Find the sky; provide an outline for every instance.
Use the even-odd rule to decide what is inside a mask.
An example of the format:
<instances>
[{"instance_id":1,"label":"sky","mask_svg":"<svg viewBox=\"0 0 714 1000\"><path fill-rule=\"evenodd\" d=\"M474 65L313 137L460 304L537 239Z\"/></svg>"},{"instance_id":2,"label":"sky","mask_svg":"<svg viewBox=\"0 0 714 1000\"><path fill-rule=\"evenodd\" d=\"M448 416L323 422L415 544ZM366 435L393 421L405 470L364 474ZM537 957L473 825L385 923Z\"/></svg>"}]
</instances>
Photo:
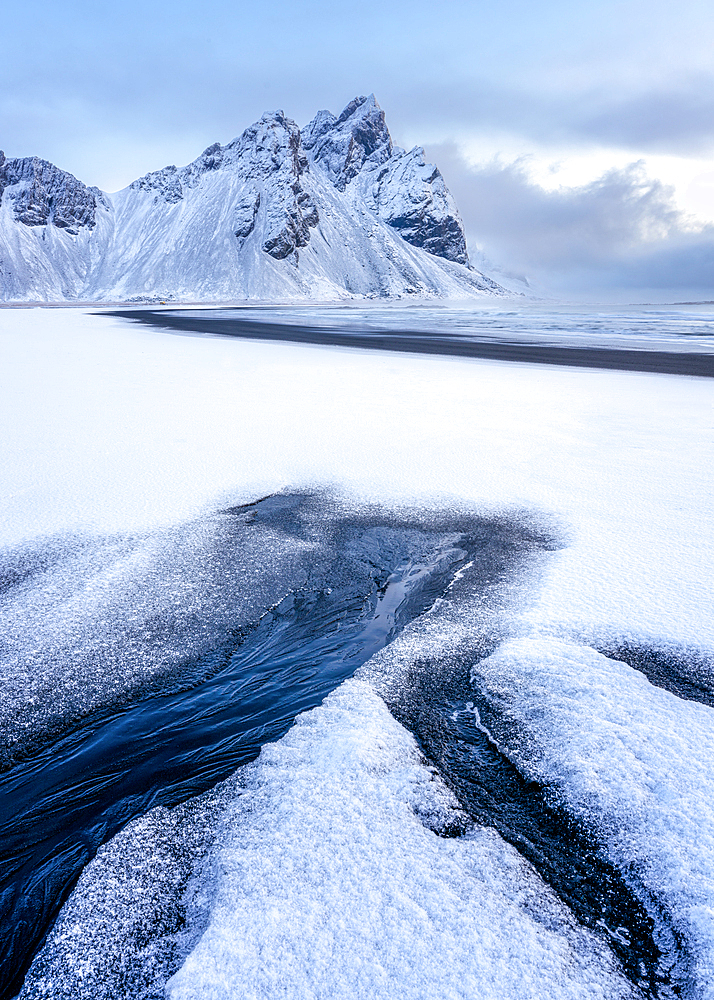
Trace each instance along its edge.
<instances>
[{"instance_id":1,"label":"sky","mask_svg":"<svg viewBox=\"0 0 714 1000\"><path fill-rule=\"evenodd\" d=\"M422 146L441 169L463 215L473 261L526 277L534 289L574 296L714 298L714 7L699 0L605 0L580 4L562 0L441 0L386 0L247 3L242 0L125 0L121 2L27 0L6 6L0 40L0 146L8 156L39 155L110 192L167 163L186 164L214 141L228 142L268 110L282 109L302 126L322 107L338 113L354 95L375 93L397 144Z\"/></svg>"}]
</instances>

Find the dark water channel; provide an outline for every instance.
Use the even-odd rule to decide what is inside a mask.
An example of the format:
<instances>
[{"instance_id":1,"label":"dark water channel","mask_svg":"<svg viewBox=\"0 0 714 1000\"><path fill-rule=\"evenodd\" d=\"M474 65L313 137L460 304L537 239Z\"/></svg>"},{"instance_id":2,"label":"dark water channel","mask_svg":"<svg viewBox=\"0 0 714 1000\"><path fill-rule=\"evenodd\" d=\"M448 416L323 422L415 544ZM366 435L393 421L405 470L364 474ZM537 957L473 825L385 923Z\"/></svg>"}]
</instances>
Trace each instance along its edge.
<instances>
[{"instance_id":1,"label":"dark water channel","mask_svg":"<svg viewBox=\"0 0 714 1000\"><path fill-rule=\"evenodd\" d=\"M313 707L440 595L467 556L451 535L433 538L425 559L402 557L392 540L364 578L351 586L304 588L291 593L250 627L239 630L230 646L215 651L213 675L192 689L143 699L92 719L12 768L0 778L0 823L2 997L15 996L31 959L84 866L102 845L131 819L157 805L173 805L208 788L257 756L262 745L283 735L300 712Z\"/></svg>"},{"instance_id":2,"label":"dark water channel","mask_svg":"<svg viewBox=\"0 0 714 1000\"><path fill-rule=\"evenodd\" d=\"M688 995L689 959L682 937L664 907L638 880L636 872L622 872L611 863L594 833L565 812L545 787L526 779L490 738L488 728L493 716L493 705L470 683L471 658L431 665L430 671L416 668L390 707L393 714L415 734L423 750L450 784L467 813L478 823L493 827L533 865L579 921L605 940L640 995L650 998L670 998ZM487 655L491 650L484 648L479 655Z\"/></svg>"},{"instance_id":3,"label":"dark water channel","mask_svg":"<svg viewBox=\"0 0 714 1000\"><path fill-rule=\"evenodd\" d=\"M210 788L258 755L263 744L281 738L299 713L314 706L448 590L451 603L466 599L483 610L483 628L475 626L472 644L444 662L415 661L391 697L383 692L393 714L415 734L424 752L448 782L473 821L493 827L528 859L580 922L602 936L641 995L655 998L675 997L686 992L687 958L675 927L663 907L645 893L632 873L620 872L609 862L592 831L584 830L554 805L546 790L527 780L487 737L490 706L470 685L470 666L498 644L501 617L530 575L535 558L558 543L523 519L491 519L459 516L401 518L377 513L337 515L321 497L286 495L222 512L235 527L218 534L222 559L204 587L216 622L235 597L244 570L232 575L230 551L249 552L249 533L271 529L273 539L311 541L307 567L292 567L288 593L251 620L240 619L232 631L214 626L211 653L181 664L181 690L145 691L127 703L96 711L0 774L0 997L13 997L79 875L100 846L133 819L158 805L174 806ZM167 585L163 569L152 586ZM209 544L200 558L216 555ZM169 628L158 633L175 642ZM461 828L438 832L458 836Z\"/></svg>"}]
</instances>

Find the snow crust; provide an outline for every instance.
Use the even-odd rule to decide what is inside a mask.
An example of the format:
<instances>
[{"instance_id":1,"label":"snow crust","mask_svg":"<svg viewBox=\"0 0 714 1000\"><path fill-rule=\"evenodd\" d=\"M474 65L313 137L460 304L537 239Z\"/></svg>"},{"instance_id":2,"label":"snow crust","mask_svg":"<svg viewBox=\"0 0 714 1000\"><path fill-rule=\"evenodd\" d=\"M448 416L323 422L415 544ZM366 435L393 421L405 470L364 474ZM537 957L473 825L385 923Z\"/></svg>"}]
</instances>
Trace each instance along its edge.
<instances>
[{"instance_id":1,"label":"snow crust","mask_svg":"<svg viewBox=\"0 0 714 1000\"><path fill-rule=\"evenodd\" d=\"M650 685L640 673L591 649L553 640L523 639L504 643L493 655L475 665L471 673L476 689L488 698L495 712L490 734L528 777L552 788L570 810L599 833L617 864L666 905L695 960L692 975L696 997L714 997L714 777L710 768L714 753L714 714L710 708L685 700Z\"/></svg>"},{"instance_id":2,"label":"snow crust","mask_svg":"<svg viewBox=\"0 0 714 1000\"><path fill-rule=\"evenodd\" d=\"M200 926L186 931L186 881L195 875L213 843L224 800L240 791L234 782L188 801L172 810L158 806L131 823L100 849L83 873L24 982L20 997L53 1000L124 1000L163 996L163 986L200 934Z\"/></svg>"},{"instance_id":3,"label":"snow crust","mask_svg":"<svg viewBox=\"0 0 714 1000\"><path fill-rule=\"evenodd\" d=\"M441 996L536 999L546 988L551 997L610 997L630 995L599 943L575 925L553 897L544 892L518 855L489 830L475 829L463 839L441 839L418 818L448 814L457 805L443 784L420 760L414 740L393 719L366 682L347 681L319 709L302 716L284 740L265 748L244 790L225 815L226 830L213 863L220 873L211 900L210 921L201 939L166 989L173 1000L276 997L286 989L300 997L369 998Z\"/></svg>"},{"instance_id":4,"label":"snow crust","mask_svg":"<svg viewBox=\"0 0 714 1000\"><path fill-rule=\"evenodd\" d=\"M21 547L2 561L7 591L0 596L3 697L0 706L0 766L7 767L18 749L24 756L37 740L47 740L47 733L60 732L93 711L168 689L177 690L210 674L216 652L230 645L236 629L255 623L265 611L306 580L315 544L259 526L247 533L232 515L219 514L181 528L141 535L119 535L97 539L88 535Z\"/></svg>"}]
</instances>

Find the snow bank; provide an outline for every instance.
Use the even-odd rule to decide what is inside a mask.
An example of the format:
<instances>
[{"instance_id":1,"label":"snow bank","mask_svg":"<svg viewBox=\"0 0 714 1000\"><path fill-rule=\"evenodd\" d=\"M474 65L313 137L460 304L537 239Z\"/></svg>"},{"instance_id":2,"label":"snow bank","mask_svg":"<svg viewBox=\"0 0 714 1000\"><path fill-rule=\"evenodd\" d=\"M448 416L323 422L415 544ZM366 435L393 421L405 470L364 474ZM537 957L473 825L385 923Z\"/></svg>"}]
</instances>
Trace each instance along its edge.
<instances>
[{"instance_id":1,"label":"snow bank","mask_svg":"<svg viewBox=\"0 0 714 1000\"><path fill-rule=\"evenodd\" d=\"M342 685L319 709L302 716L285 739L264 749L245 790L226 813L224 832L213 865L219 874L210 908L210 920L202 938L166 989L172 1000L274 997L286 991L299 997L376 998L440 996L498 998L616 997L630 995L598 941L578 927L517 855L489 830L475 829L462 839L444 839L431 830L447 820L457 804L441 782L420 760L414 741L392 718L367 683L352 680Z\"/></svg>"},{"instance_id":2,"label":"snow bank","mask_svg":"<svg viewBox=\"0 0 714 1000\"><path fill-rule=\"evenodd\" d=\"M488 727L499 747L530 779L549 786L568 809L594 830L619 868L663 905L681 935L694 967L690 971L697 997L714 997L714 777L710 768L714 755L714 714L712 710L651 686L641 674L590 649L552 640L524 639L504 643L496 653L473 666L472 678L476 692L488 703Z\"/></svg>"}]
</instances>

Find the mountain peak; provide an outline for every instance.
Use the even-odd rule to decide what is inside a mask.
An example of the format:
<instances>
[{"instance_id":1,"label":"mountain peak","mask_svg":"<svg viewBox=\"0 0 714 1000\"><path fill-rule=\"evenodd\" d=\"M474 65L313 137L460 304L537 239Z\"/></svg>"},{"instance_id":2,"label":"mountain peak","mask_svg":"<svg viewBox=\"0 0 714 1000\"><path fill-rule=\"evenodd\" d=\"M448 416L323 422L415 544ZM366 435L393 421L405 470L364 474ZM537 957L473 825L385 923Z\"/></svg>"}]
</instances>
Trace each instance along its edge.
<instances>
[{"instance_id":1,"label":"mountain peak","mask_svg":"<svg viewBox=\"0 0 714 1000\"><path fill-rule=\"evenodd\" d=\"M468 265L463 227L454 203L436 166L426 163L421 148L407 152L394 148L384 114L373 95L356 97L337 115L323 110L302 130L281 110L268 112L227 145L212 143L187 167L168 166L141 178L110 198L39 158L0 160L0 300L139 300L154 299L209 300L427 296L457 298L503 291Z\"/></svg>"},{"instance_id":2,"label":"mountain peak","mask_svg":"<svg viewBox=\"0 0 714 1000\"><path fill-rule=\"evenodd\" d=\"M369 114L374 109L381 110L373 93L367 97L363 96L355 97L342 111L337 120L340 124L360 111L359 118Z\"/></svg>"},{"instance_id":3,"label":"mountain peak","mask_svg":"<svg viewBox=\"0 0 714 1000\"><path fill-rule=\"evenodd\" d=\"M436 167L426 163L423 148L415 147L409 154L393 146L384 113L372 94L354 98L338 116L322 110L302 132L303 145L309 157L329 178L338 191L345 192L349 186L357 188L360 196L373 212L398 231L404 240L435 255L465 265L469 263L463 226L453 199Z\"/></svg>"},{"instance_id":4,"label":"mountain peak","mask_svg":"<svg viewBox=\"0 0 714 1000\"><path fill-rule=\"evenodd\" d=\"M390 158L393 151L392 141L386 123L384 113L373 96L354 98L337 117L323 111L304 129L303 145L312 152L312 159L321 165L339 191L343 191L350 182L368 163L376 167Z\"/></svg>"},{"instance_id":5,"label":"mountain peak","mask_svg":"<svg viewBox=\"0 0 714 1000\"><path fill-rule=\"evenodd\" d=\"M38 157L7 159L0 153L0 200L9 199L15 221L31 227L41 227L50 224L58 229L65 229L73 235L81 228L94 228L97 205L97 189L87 187L71 174Z\"/></svg>"}]
</instances>

